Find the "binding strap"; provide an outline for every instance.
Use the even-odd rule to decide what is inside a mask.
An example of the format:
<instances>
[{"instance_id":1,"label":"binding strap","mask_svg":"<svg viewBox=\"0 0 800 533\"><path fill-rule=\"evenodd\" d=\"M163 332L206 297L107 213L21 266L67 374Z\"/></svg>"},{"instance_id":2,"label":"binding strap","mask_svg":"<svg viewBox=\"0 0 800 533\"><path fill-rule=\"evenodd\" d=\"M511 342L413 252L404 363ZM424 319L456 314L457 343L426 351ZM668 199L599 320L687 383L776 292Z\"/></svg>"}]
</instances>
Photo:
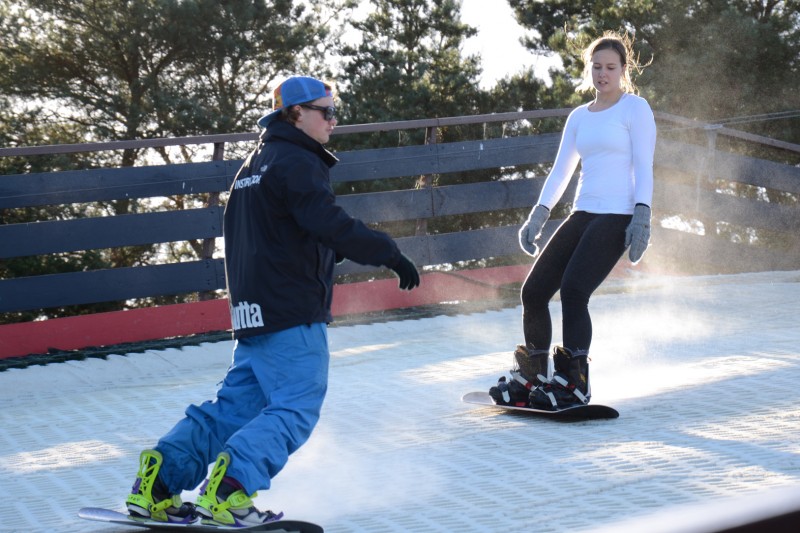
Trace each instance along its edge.
<instances>
[{"instance_id":1,"label":"binding strap","mask_svg":"<svg viewBox=\"0 0 800 533\"><path fill-rule=\"evenodd\" d=\"M576 386L572 385L565 379L562 376L555 374L552 380L562 386L568 390L574 395L584 404L588 404L589 400ZM555 400L552 396L552 394L548 392L548 397L549 395L555 407Z\"/></svg>"},{"instance_id":2,"label":"binding strap","mask_svg":"<svg viewBox=\"0 0 800 533\"><path fill-rule=\"evenodd\" d=\"M530 391L537 387L536 385L530 382L522 376L520 372L512 370L510 373L513 379L524 386L528 390Z\"/></svg>"}]
</instances>

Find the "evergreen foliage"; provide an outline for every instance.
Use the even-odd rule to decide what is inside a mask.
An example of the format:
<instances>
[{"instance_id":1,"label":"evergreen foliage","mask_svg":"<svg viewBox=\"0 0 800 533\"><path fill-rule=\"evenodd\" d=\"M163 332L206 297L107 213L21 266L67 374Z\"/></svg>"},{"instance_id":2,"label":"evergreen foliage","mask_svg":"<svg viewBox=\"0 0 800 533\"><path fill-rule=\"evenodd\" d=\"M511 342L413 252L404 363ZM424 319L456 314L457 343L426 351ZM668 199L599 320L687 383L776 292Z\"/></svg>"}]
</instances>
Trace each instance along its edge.
<instances>
[{"instance_id":1,"label":"evergreen foliage","mask_svg":"<svg viewBox=\"0 0 800 533\"><path fill-rule=\"evenodd\" d=\"M635 80L654 109L710 122L748 116L736 128L800 144L800 121L788 111L800 109L800 0L759 2L695 0L556 1L506 0L527 32L525 43L532 53L559 54L564 69L551 71L548 85L529 69L506 77L487 90L479 88L482 57L462 53L465 41L476 36L477 30L461 21L461 0L230 0L222 3L210 0L0 0L0 29L5 39L0 51L0 146L19 146L125 140L254 131L257 118L271 106L271 90L284 76L303 74L334 80L339 90L341 124L358 124L527 110L574 107L587 99L573 91L583 67L577 52L605 30L629 31L642 63L652 62ZM166 258L177 261L203 257L202 241L14 259L0 262L0 278L138 265ZM424 129L333 137L330 148L336 151L460 141L561 131L563 119L437 128L435 137ZM179 149L0 158L0 175L150 163L195 161L208 155L185 146ZM218 201L216 197L187 196L148 201L125 199L88 205L46 206L0 212L0 224L124 214L201 206ZM542 176L549 170L545 167L497 169L339 185L338 193ZM426 226L384 227L396 234L445 232L518 222L527 214L513 211L436 219ZM72 310L51 310L49 317L108 309L111 304ZM248 147L235 147L225 158L243 157ZM770 201L797 202L770 192Z\"/></svg>"}]
</instances>

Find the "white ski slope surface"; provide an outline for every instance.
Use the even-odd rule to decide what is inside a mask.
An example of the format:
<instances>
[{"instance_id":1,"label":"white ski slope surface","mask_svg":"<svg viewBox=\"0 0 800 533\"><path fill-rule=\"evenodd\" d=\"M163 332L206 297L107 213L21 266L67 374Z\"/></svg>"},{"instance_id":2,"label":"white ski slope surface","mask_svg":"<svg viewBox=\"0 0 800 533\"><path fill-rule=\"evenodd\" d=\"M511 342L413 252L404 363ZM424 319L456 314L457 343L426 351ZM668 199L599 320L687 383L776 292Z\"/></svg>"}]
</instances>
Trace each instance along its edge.
<instances>
[{"instance_id":1,"label":"white ski slope surface","mask_svg":"<svg viewBox=\"0 0 800 533\"><path fill-rule=\"evenodd\" d=\"M577 532L598 529L623 530L617 523L668 513L651 531L678 531L686 506L707 519L722 519L739 509L719 502L752 501L760 494L799 494L800 475L800 271L683 278L648 277L606 283L590 302L594 325L591 371L594 402L612 405L622 413L618 420L560 423L464 404L459 399L467 391L486 390L510 367L512 349L521 339L521 307L469 314L334 327L329 330L332 355L329 392L320 423L311 438L256 502L261 507L284 511L289 518L319 522L327 532ZM137 531L78 520L75 512L85 505L124 510L124 499L134 479L139 451L152 445L181 416L186 405L211 398L230 361L232 341L197 346L0 371L0 531ZM552 305L556 343L560 342L560 305Z\"/></svg>"}]
</instances>

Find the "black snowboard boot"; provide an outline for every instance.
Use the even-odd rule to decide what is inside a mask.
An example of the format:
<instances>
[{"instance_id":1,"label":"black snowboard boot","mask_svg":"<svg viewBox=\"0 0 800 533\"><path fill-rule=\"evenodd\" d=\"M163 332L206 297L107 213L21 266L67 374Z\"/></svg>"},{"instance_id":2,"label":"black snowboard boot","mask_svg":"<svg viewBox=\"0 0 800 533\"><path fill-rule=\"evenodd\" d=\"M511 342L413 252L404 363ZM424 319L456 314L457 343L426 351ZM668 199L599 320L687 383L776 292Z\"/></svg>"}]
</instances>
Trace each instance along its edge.
<instances>
[{"instance_id":1,"label":"black snowboard boot","mask_svg":"<svg viewBox=\"0 0 800 533\"><path fill-rule=\"evenodd\" d=\"M555 347L553 357L555 372L551 381L536 388L530 395L530 404L533 408L552 410L557 410L577 405L584 405L589 403L591 392L589 380L588 353L584 351L573 352L565 347Z\"/></svg>"},{"instance_id":2,"label":"black snowboard boot","mask_svg":"<svg viewBox=\"0 0 800 533\"><path fill-rule=\"evenodd\" d=\"M505 375L500 378L496 386L490 388L489 394L497 405L511 405L519 407L528 406L530 392L545 381L548 371L548 352L544 350L535 350L519 344L514 353L515 364L511 372L511 380L507 381Z\"/></svg>"},{"instance_id":3,"label":"black snowboard boot","mask_svg":"<svg viewBox=\"0 0 800 533\"><path fill-rule=\"evenodd\" d=\"M516 369L524 379L534 384L532 386L538 386L548 381L549 354L548 350L539 350L521 345L518 345L515 351L514 356L516 364Z\"/></svg>"}]
</instances>

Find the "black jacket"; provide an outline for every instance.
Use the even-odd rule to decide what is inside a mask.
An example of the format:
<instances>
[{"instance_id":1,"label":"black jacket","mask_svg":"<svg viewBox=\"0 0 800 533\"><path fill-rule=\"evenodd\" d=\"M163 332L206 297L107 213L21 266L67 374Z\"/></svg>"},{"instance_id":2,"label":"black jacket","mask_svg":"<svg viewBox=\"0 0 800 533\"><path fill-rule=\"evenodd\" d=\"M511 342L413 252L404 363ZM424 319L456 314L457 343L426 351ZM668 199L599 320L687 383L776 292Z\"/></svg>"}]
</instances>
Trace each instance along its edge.
<instances>
[{"instance_id":1,"label":"black jacket","mask_svg":"<svg viewBox=\"0 0 800 533\"><path fill-rule=\"evenodd\" d=\"M225 263L230 305L235 339L282 330L302 324L331 321L331 306L335 255L363 264L393 266L399 262L400 254L397 245L387 234L369 229L360 221L351 217L336 203L328 171L338 160L319 143L286 121L274 121L262 135L260 143L237 173L224 214Z\"/></svg>"}]
</instances>

